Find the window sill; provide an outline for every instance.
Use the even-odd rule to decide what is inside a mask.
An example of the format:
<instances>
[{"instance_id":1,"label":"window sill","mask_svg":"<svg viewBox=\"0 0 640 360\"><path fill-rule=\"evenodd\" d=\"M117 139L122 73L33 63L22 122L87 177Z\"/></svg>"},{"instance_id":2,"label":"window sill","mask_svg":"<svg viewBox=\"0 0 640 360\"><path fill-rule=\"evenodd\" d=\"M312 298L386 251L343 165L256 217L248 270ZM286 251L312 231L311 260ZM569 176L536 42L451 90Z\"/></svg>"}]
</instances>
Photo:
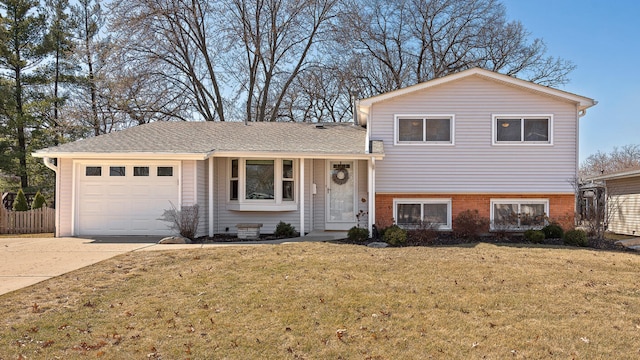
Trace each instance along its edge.
<instances>
[{"instance_id":1,"label":"window sill","mask_svg":"<svg viewBox=\"0 0 640 360\"><path fill-rule=\"evenodd\" d=\"M227 209L233 211L262 211L267 212L290 211L294 211L298 209L297 203L293 202L288 203L277 204L271 203L264 204L254 203L227 203Z\"/></svg>"}]
</instances>

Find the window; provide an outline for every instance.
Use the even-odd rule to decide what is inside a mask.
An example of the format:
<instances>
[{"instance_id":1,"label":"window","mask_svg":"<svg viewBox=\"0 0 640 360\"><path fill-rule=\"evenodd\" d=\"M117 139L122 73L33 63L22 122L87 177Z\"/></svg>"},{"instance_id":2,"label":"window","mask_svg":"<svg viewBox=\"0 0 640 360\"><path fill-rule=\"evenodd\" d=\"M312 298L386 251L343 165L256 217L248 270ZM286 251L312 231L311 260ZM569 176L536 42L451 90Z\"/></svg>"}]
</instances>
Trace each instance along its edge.
<instances>
[{"instance_id":1,"label":"window","mask_svg":"<svg viewBox=\"0 0 640 360\"><path fill-rule=\"evenodd\" d=\"M124 166L110 166L110 176L125 176L126 174L126 170Z\"/></svg>"},{"instance_id":2,"label":"window","mask_svg":"<svg viewBox=\"0 0 640 360\"><path fill-rule=\"evenodd\" d=\"M135 166L134 169L133 173L134 177L141 176L145 176L143 177L149 176L149 167L147 166Z\"/></svg>"},{"instance_id":3,"label":"window","mask_svg":"<svg viewBox=\"0 0 640 360\"><path fill-rule=\"evenodd\" d=\"M494 144L551 144L552 135L551 132L552 117L547 115L541 116L520 116L500 115L494 117Z\"/></svg>"},{"instance_id":4,"label":"window","mask_svg":"<svg viewBox=\"0 0 640 360\"><path fill-rule=\"evenodd\" d=\"M282 199L285 201L294 201L294 181L293 160L282 160Z\"/></svg>"},{"instance_id":5,"label":"window","mask_svg":"<svg viewBox=\"0 0 640 360\"><path fill-rule=\"evenodd\" d=\"M231 162L231 166L230 187L230 200L238 200L238 179L239 175L238 164L238 159L233 159Z\"/></svg>"},{"instance_id":6,"label":"window","mask_svg":"<svg viewBox=\"0 0 640 360\"><path fill-rule=\"evenodd\" d=\"M85 175L88 176L101 176L101 171L102 167L100 166L87 166L85 169Z\"/></svg>"},{"instance_id":7,"label":"window","mask_svg":"<svg viewBox=\"0 0 640 360\"><path fill-rule=\"evenodd\" d=\"M491 201L491 225L492 229L520 229L541 228L545 225L545 221L548 214L548 200L544 199L500 199Z\"/></svg>"},{"instance_id":8,"label":"window","mask_svg":"<svg viewBox=\"0 0 640 360\"><path fill-rule=\"evenodd\" d=\"M432 227L437 229L446 230L451 229L451 199L394 199L394 218L399 226L406 228L414 228L422 226Z\"/></svg>"},{"instance_id":9,"label":"window","mask_svg":"<svg viewBox=\"0 0 640 360\"><path fill-rule=\"evenodd\" d=\"M275 194L274 183L274 160L246 160L245 167L246 165L246 181L245 185L246 195L246 199L274 199Z\"/></svg>"},{"instance_id":10,"label":"window","mask_svg":"<svg viewBox=\"0 0 640 360\"><path fill-rule=\"evenodd\" d=\"M267 203L278 204L282 202L293 202L295 199L295 172L293 159L230 159L229 188L229 200L239 201L241 203L252 201L258 201Z\"/></svg>"},{"instance_id":11,"label":"window","mask_svg":"<svg viewBox=\"0 0 640 360\"><path fill-rule=\"evenodd\" d=\"M158 177L162 177L166 176L169 177L173 176L173 167L169 166L170 167L162 166L158 166L157 169L157 175Z\"/></svg>"},{"instance_id":12,"label":"window","mask_svg":"<svg viewBox=\"0 0 640 360\"><path fill-rule=\"evenodd\" d=\"M430 115L426 116L400 115L396 117L396 144L453 144L454 115Z\"/></svg>"}]
</instances>

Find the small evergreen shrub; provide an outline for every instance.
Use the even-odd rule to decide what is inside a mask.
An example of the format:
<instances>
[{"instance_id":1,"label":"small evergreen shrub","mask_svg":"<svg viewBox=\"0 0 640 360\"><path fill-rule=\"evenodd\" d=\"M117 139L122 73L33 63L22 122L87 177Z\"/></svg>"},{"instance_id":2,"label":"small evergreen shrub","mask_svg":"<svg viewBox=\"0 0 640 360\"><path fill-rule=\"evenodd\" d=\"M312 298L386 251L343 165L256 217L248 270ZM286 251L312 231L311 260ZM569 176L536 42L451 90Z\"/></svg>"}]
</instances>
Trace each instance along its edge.
<instances>
[{"instance_id":1,"label":"small evergreen shrub","mask_svg":"<svg viewBox=\"0 0 640 360\"><path fill-rule=\"evenodd\" d=\"M481 216L477 210L465 210L457 215L453 220L453 231L455 236L464 239L477 239L483 232L487 231L490 223L489 219Z\"/></svg>"},{"instance_id":2,"label":"small evergreen shrub","mask_svg":"<svg viewBox=\"0 0 640 360\"><path fill-rule=\"evenodd\" d=\"M280 238L280 237L284 238L295 237L297 234L294 226L293 226L289 223L285 223L281 220L277 225L274 234L275 236Z\"/></svg>"},{"instance_id":3,"label":"small evergreen shrub","mask_svg":"<svg viewBox=\"0 0 640 360\"><path fill-rule=\"evenodd\" d=\"M28 211L29 209L27 200L22 189L19 189L13 204L13 211Z\"/></svg>"},{"instance_id":4,"label":"small evergreen shrub","mask_svg":"<svg viewBox=\"0 0 640 360\"><path fill-rule=\"evenodd\" d=\"M389 244L394 246L398 246L406 243L407 239L407 232L403 229L396 225L392 225L384 231L383 240Z\"/></svg>"},{"instance_id":5,"label":"small evergreen shrub","mask_svg":"<svg viewBox=\"0 0 640 360\"><path fill-rule=\"evenodd\" d=\"M545 235L543 231L537 230L529 229L531 230L526 230L524 233L524 237L526 241L536 244L542 243L545 238Z\"/></svg>"},{"instance_id":6,"label":"small evergreen shrub","mask_svg":"<svg viewBox=\"0 0 640 360\"><path fill-rule=\"evenodd\" d=\"M585 247L589 246L589 243L587 235L585 231L577 229L567 231L564 235L564 245L574 246Z\"/></svg>"},{"instance_id":7,"label":"small evergreen shrub","mask_svg":"<svg viewBox=\"0 0 640 360\"><path fill-rule=\"evenodd\" d=\"M369 237L369 230L365 228L362 228L354 226L348 231L347 235L349 240L352 241L360 243L363 242L367 241Z\"/></svg>"},{"instance_id":8,"label":"small evergreen shrub","mask_svg":"<svg viewBox=\"0 0 640 360\"><path fill-rule=\"evenodd\" d=\"M46 202L45 197L40 193L42 192L38 191L37 192L32 202L31 209L33 210L42 208L46 206Z\"/></svg>"},{"instance_id":9,"label":"small evergreen shrub","mask_svg":"<svg viewBox=\"0 0 640 360\"><path fill-rule=\"evenodd\" d=\"M547 239L556 239L563 238L564 231L563 230L561 226L556 223L552 223L542 228L542 231Z\"/></svg>"}]
</instances>

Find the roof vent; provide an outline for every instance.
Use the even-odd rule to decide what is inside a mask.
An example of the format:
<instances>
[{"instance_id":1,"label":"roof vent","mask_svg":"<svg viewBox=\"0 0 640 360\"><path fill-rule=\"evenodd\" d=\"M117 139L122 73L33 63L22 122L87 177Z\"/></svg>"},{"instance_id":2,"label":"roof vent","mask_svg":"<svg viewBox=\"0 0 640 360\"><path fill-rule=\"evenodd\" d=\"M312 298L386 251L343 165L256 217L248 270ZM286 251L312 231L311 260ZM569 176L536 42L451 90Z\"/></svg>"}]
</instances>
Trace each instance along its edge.
<instances>
[{"instance_id":1,"label":"roof vent","mask_svg":"<svg viewBox=\"0 0 640 360\"><path fill-rule=\"evenodd\" d=\"M325 128L324 124L320 123L318 123L317 125L316 123L316 128L319 129L323 129Z\"/></svg>"}]
</instances>

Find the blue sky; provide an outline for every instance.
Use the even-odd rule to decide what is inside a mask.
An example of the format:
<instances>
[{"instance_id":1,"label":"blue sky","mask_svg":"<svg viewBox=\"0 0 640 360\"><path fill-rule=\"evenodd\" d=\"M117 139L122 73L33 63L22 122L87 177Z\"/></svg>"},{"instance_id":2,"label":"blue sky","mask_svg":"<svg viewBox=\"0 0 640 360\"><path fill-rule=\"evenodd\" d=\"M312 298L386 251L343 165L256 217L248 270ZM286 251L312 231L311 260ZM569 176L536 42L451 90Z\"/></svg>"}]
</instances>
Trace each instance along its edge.
<instances>
[{"instance_id":1,"label":"blue sky","mask_svg":"<svg viewBox=\"0 0 640 360\"><path fill-rule=\"evenodd\" d=\"M595 99L599 103L588 110L586 115L580 121L580 162L590 155L598 151L609 152L616 146L640 143L640 40L640 0L503 0L509 19L521 21L524 26L531 34L531 38L542 38L546 44L548 55L559 57L572 61L577 67L570 75L571 81L560 89Z\"/></svg>"}]
</instances>

